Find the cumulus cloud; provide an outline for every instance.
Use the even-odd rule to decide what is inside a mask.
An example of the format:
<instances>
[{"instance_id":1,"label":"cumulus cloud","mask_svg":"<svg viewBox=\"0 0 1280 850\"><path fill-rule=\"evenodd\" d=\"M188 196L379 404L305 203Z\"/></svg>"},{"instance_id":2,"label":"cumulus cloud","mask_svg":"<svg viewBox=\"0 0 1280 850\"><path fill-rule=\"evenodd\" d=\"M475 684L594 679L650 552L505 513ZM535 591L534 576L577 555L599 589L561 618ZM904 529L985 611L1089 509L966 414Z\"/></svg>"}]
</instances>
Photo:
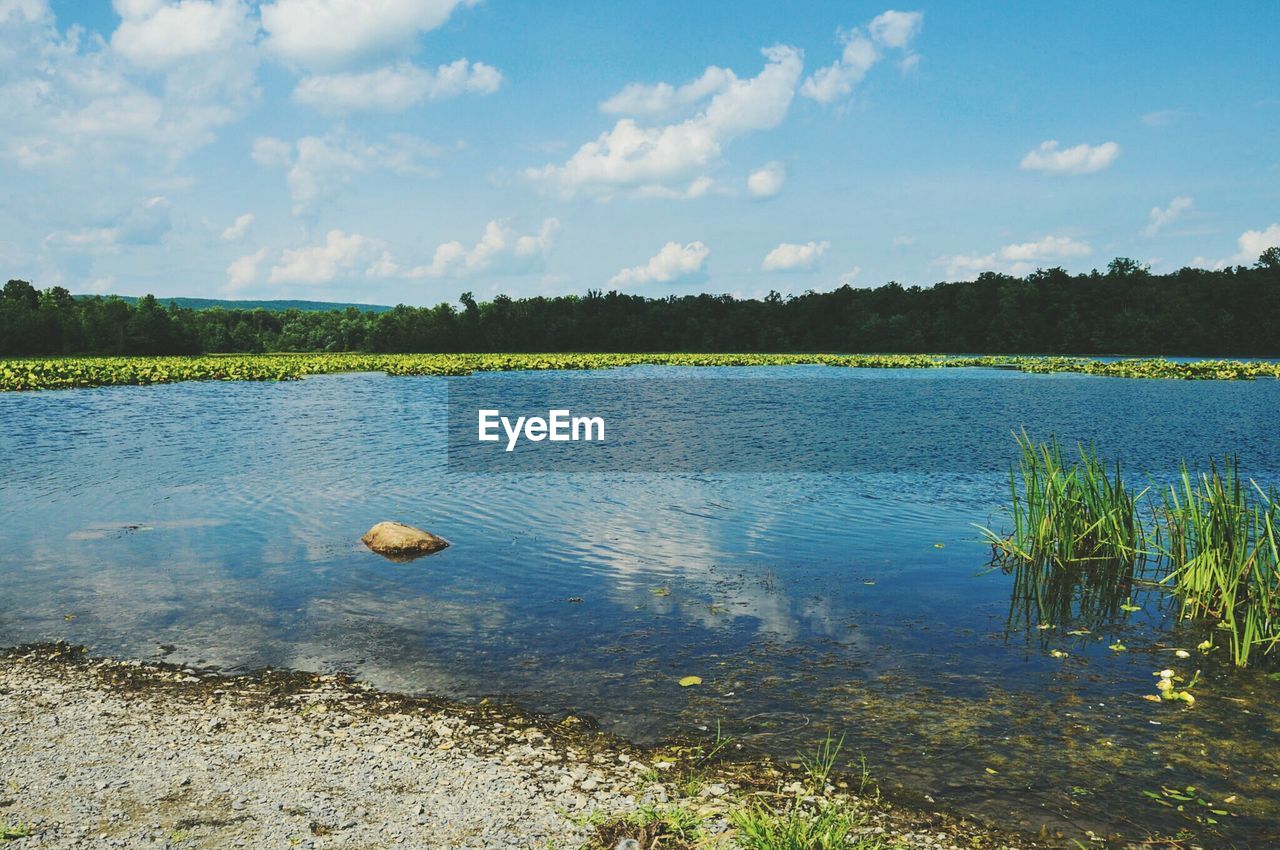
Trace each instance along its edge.
<instances>
[{"instance_id":1,"label":"cumulus cloud","mask_svg":"<svg viewBox=\"0 0 1280 850\"><path fill-rule=\"evenodd\" d=\"M1273 247L1280 247L1280 223L1273 223L1264 230L1250 230L1243 233L1238 239L1239 252L1235 257L1239 263L1253 263L1266 250Z\"/></svg>"},{"instance_id":2,"label":"cumulus cloud","mask_svg":"<svg viewBox=\"0 0 1280 850\"><path fill-rule=\"evenodd\" d=\"M692 187L720 156L724 146L736 137L777 127L787 115L802 69L801 53L793 47L775 46L762 51L768 62L758 75L747 80L732 78L693 116L677 123L646 127L629 117L618 121L612 129L580 147L564 164L527 169L525 175L530 181L568 198L582 192L598 197L608 197L620 190L650 192L656 187Z\"/></svg>"},{"instance_id":3,"label":"cumulus cloud","mask_svg":"<svg viewBox=\"0 0 1280 850\"><path fill-rule=\"evenodd\" d=\"M144 201L121 216L115 224L72 231L59 231L49 234L44 241L45 247L74 252L103 253L118 253L122 246L145 246L159 244L172 228L171 204L164 196L155 196Z\"/></svg>"},{"instance_id":4,"label":"cumulus cloud","mask_svg":"<svg viewBox=\"0 0 1280 850\"><path fill-rule=\"evenodd\" d=\"M256 97L256 52L252 44L254 28L246 6L232 0L185 0L177 4L121 0L116 6L123 20L108 42L74 26L61 33L47 4L29 1L11 2L0 5L0 100L5 105L6 133L0 144L0 155L25 168L56 168L66 176L83 169L97 174L128 161L151 158L172 162L211 142L217 129L239 119Z\"/></svg>"},{"instance_id":5,"label":"cumulus cloud","mask_svg":"<svg viewBox=\"0 0 1280 850\"><path fill-rule=\"evenodd\" d=\"M1097 172L1106 168L1114 162L1121 152L1120 146L1114 142L1108 142L1095 146L1082 144L1069 148L1061 149L1057 140L1047 140L1024 156L1019 166L1022 170L1038 171L1048 174L1081 174Z\"/></svg>"},{"instance_id":6,"label":"cumulus cloud","mask_svg":"<svg viewBox=\"0 0 1280 850\"><path fill-rule=\"evenodd\" d=\"M610 279L609 285L614 287L652 283L668 283L703 275L710 250L702 241L695 241L682 246L675 242L669 242L645 264L623 269Z\"/></svg>"},{"instance_id":7,"label":"cumulus cloud","mask_svg":"<svg viewBox=\"0 0 1280 850\"><path fill-rule=\"evenodd\" d=\"M1091 254L1093 249L1087 244L1069 237L1049 235L1037 241L1007 245L994 252L984 255L956 255L941 259L946 264L948 277L955 279L968 279L983 271L1001 272L1019 276L1027 274L1046 263Z\"/></svg>"},{"instance_id":8,"label":"cumulus cloud","mask_svg":"<svg viewBox=\"0 0 1280 850\"><path fill-rule=\"evenodd\" d=\"M699 104L706 98L723 91L738 80L732 70L710 65L699 78L678 87L662 82L652 85L637 83L630 84L601 104L599 109L606 114L627 115L650 117L666 117Z\"/></svg>"},{"instance_id":9,"label":"cumulus cloud","mask_svg":"<svg viewBox=\"0 0 1280 850\"><path fill-rule=\"evenodd\" d=\"M811 270L829 247L829 242L825 241L820 242L810 241L804 244L788 243L780 244L767 254L762 263L762 270L769 272L782 272Z\"/></svg>"},{"instance_id":10,"label":"cumulus cloud","mask_svg":"<svg viewBox=\"0 0 1280 850\"><path fill-rule=\"evenodd\" d=\"M888 10L872 20L868 27L871 37L877 42L891 48L904 49L921 30L923 21L923 12L901 12L893 10Z\"/></svg>"},{"instance_id":11,"label":"cumulus cloud","mask_svg":"<svg viewBox=\"0 0 1280 850\"><path fill-rule=\"evenodd\" d=\"M252 43L257 26L251 20L249 7L239 0L182 0L174 4L147 2L136 0L116 0L114 7L123 20L111 37L111 45L114 50L135 64L148 68L164 68L198 57L223 52L236 45Z\"/></svg>"},{"instance_id":12,"label":"cumulus cloud","mask_svg":"<svg viewBox=\"0 0 1280 850\"><path fill-rule=\"evenodd\" d=\"M540 270L553 248L561 226L557 219L548 217L536 231L520 233L501 220L490 220L479 240L471 248L458 241L447 242L436 247L431 263L414 266L404 265L396 260L383 241L363 235L335 229L328 231L323 242L285 250L276 255L266 276L266 283L323 285L354 280L461 278L479 274L516 275ZM264 249L235 259L227 269L227 289L241 289L260 280L258 270L270 252Z\"/></svg>"},{"instance_id":13,"label":"cumulus cloud","mask_svg":"<svg viewBox=\"0 0 1280 850\"><path fill-rule=\"evenodd\" d=\"M539 269L553 248L560 229L560 221L555 218L546 218L537 232L521 235L504 222L497 220L489 221L480 239L470 248L456 240L440 244L435 250L431 263L414 267L403 272L404 276L413 279L427 278L464 277L480 273L497 274L521 274ZM401 273L398 267L388 264L380 271L385 276Z\"/></svg>"},{"instance_id":14,"label":"cumulus cloud","mask_svg":"<svg viewBox=\"0 0 1280 850\"><path fill-rule=\"evenodd\" d=\"M366 110L393 112L406 109L423 101L447 99L466 94L490 94L497 91L503 80L500 70L481 62L473 63L464 58L438 67L434 72L407 61L360 73L340 73L309 76L299 82L293 92L294 99L329 114Z\"/></svg>"},{"instance_id":15,"label":"cumulus cloud","mask_svg":"<svg viewBox=\"0 0 1280 850\"><path fill-rule=\"evenodd\" d=\"M254 221L256 217L251 213L244 213L236 218L233 223L222 232L221 238L226 241L235 241L243 238Z\"/></svg>"},{"instance_id":16,"label":"cumulus cloud","mask_svg":"<svg viewBox=\"0 0 1280 850\"><path fill-rule=\"evenodd\" d=\"M1192 198L1184 196L1179 196L1172 199L1168 207L1164 208L1156 207L1152 208L1149 215L1150 221L1144 231L1146 236L1155 236L1161 228L1177 219L1185 212L1191 208L1193 204Z\"/></svg>"},{"instance_id":17,"label":"cumulus cloud","mask_svg":"<svg viewBox=\"0 0 1280 850\"><path fill-rule=\"evenodd\" d=\"M268 48L287 61L313 68L336 68L350 62L390 51L408 49L420 34L441 27L457 7L474 5L479 0L380 0L375 4L362 0L276 0L261 6L260 14Z\"/></svg>"},{"instance_id":18,"label":"cumulus cloud","mask_svg":"<svg viewBox=\"0 0 1280 850\"><path fill-rule=\"evenodd\" d=\"M781 192L786 179L786 170L782 163L775 161L771 161L759 169L750 173L747 179L747 189L751 196L762 199L774 197Z\"/></svg>"},{"instance_id":19,"label":"cumulus cloud","mask_svg":"<svg viewBox=\"0 0 1280 850\"><path fill-rule=\"evenodd\" d=\"M295 216L314 217L324 203L332 199L358 176L380 171L407 174L427 175L431 173L422 163L423 158L438 156L439 149L420 139L406 135L395 135L387 144L374 144L343 132L334 131L324 136L306 136L293 143L273 137L259 137L253 144L251 156L260 165L285 169Z\"/></svg>"},{"instance_id":20,"label":"cumulus cloud","mask_svg":"<svg viewBox=\"0 0 1280 850\"><path fill-rule=\"evenodd\" d=\"M826 105L847 97L866 75L884 56L883 49L907 51L910 43L922 28L923 13L888 10L868 23L866 33L857 28L839 33L843 49L840 57L830 65L822 68L806 79L800 91L801 95ZM900 64L904 71L913 68L918 62L918 55L907 52Z\"/></svg>"},{"instance_id":21,"label":"cumulus cloud","mask_svg":"<svg viewBox=\"0 0 1280 850\"><path fill-rule=\"evenodd\" d=\"M349 234L336 229L328 231L323 244L283 250L279 261L270 269L267 283L296 284L329 284L341 276L346 277L367 276L385 256L385 250L379 241L357 234Z\"/></svg>"},{"instance_id":22,"label":"cumulus cloud","mask_svg":"<svg viewBox=\"0 0 1280 850\"><path fill-rule=\"evenodd\" d=\"M258 267L265 258L268 252L265 247L256 252L236 258L228 267L226 271L227 279L227 289L233 291L240 290L250 285L256 281L258 276Z\"/></svg>"},{"instance_id":23,"label":"cumulus cloud","mask_svg":"<svg viewBox=\"0 0 1280 850\"><path fill-rule=\"evenodd\" d=\"M1241 234L1237 241L1238 252L1229 258L1213 260L1198 255L1190 264L1197 267L1213 269L1221 269L1236 265L1251 265L1256 262L1261 254L1271 247L1280 247L1280 223L1274 223L1262 230L1248 230Z\"/></svg>"}]
</instances>

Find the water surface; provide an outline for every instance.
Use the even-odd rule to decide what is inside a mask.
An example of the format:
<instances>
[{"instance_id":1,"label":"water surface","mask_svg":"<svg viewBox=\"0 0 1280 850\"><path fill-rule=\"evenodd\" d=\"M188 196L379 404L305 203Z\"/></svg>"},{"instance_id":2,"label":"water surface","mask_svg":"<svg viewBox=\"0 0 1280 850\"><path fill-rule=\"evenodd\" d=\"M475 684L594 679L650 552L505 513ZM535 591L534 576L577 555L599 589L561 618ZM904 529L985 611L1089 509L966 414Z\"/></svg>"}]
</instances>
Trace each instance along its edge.
<instances>
[{"instance_id":1,"label":"water surface","mask_svg":"<svg viewBox=\"0 0 1280 850\"><path fill-rule=\"evenodd\" d=\"M981 572L988 557L973 523L999 525L1015 428L1093 441L1100 452L1155 475L1167 474L1180 456L1199 461L1237 450L1247 475L1280 483L1280 382L1187 382L1028 374L996 369L883 370L800 367L697 369L638 367L594 376L613 381L698 380L709 409L754 410L734 381L772 378L831 386L793 400L831 437L861 428L902 452L927 429L936 463L830 472L667 472L499 475L452 472L446 463L445 379L364 374L316 376L293 384L202 383L0 395L0 644L57 639L87 643L98 652L241 669L266 666L350 671L383 688L471 699L500 694L536 711L587 713L609 730L646 742L723 726L745 749L789 758L830 732L846 735L845 758L862 757L887 791L1022 829L1141 836L1190 829L1245 847L1280 842L1279 686L1266 665L1240 674L1212 655L1178 661L1171 649L1194 646L1204 634L1177 626L1175 608L1158 592L1138 592L1139 611L1110 618L1086 636L1010 622L1010 577ZM357 538L383 518L416 523L452 541L451 549L411 564L391 564L364 550ZM1147 703L1155 669L1203 670L1193 709ZM1142 792L1189 785L1230 815L1166 808ZM450 380L538 382L565 377L525 373ZM675 681L690 673L704 678L701 687L681 689ZM851 408L849 393L876 401L873 410Z\"/></svg>"}]
</instances>

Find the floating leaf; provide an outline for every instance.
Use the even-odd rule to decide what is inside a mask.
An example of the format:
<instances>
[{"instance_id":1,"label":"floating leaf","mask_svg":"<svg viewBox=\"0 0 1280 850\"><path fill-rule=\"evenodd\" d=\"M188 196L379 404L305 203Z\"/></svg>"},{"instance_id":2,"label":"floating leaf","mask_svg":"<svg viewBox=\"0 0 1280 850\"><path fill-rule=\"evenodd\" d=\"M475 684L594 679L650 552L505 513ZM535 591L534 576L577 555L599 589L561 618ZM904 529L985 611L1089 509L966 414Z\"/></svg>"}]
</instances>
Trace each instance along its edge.
<instances>
[{"instance_id":1,"label":"floating leaf","mask_svg":"<svg viewBox=\"0 0 1280 850\"><path fill-rule=\"evenodd\" d=\"M1122 652L1126 651L1127 647L1120 642L1117 642L1110 645L1109 649L1116 652Z\"/></svg>"},{"instance_id":2,"label":"floating leaf","mask_svg":"<svg viewBox=\"0 0 1280 850\"><path fill-rule=\"evenodd\" d=\"M702 684L702 680L701 677L694 675L689 675L680 679L678 683L681 687L688 687Z\"/></svg>"},{"instance_id":3,"label":"floating leaf","mask_svg":"<svg viewBox=\"0 0 1280 850\"><path fill-rule=\"evenodd\" d=\"M1064 659L1068 657L1068 653L1060 650L1051 650L1050 653L1054 658Z\"/></svg>"},{"instance_id":4,"label":"floating leaf","mask_svg":"<svg viewBox=\"0 0 1280 850\"><path fill-rule=\"evenodd\" d=\"M1179 649L1175 651L1176 657L1184 659L1190 657L1190 653L1185 650Z\"/></svg>"}]
</instances>

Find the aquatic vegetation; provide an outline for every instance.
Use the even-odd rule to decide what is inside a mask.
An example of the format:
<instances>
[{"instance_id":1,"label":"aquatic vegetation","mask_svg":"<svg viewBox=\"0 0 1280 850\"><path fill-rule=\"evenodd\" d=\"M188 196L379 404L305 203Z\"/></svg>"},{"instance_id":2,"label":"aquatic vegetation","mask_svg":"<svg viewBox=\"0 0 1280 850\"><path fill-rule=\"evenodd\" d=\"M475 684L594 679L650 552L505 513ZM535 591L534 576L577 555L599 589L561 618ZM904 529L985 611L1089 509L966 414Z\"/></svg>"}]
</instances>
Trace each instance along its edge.
<instances>
[{"instance_id":1,"label":"aquatic vegetation","mask_svg":"<svg viewBox=\"0 0 1280 850\"><path fill-rule=\"evenodd\" d=\"M1240 478L1237 459L1229 458L1221 469L1212 463L1209 471L1194 477L1183 464L1178 482L1168 488L1161 513L1168 540L1166 551L1171 573L1163 580L1173 587L1180 598L1184 618L1207 618L1221 623L1228 635L1233 659L1238 666L1246 666L1252 650L1270 651L1280 640L1280 550L1276 547L1280 531L1280 498L1274 489L1269 494L1252 482L1247 485Z\"/></svg>"},{"instance_id":2,"label":"aquatic vegetation","mask_svg":"<svg viewBox=\"0 0 1280 850\"><path fill-rule=\"evenodd\" d=\"M1137 567L1151 554L1147 533L1137 514L1137 504L1147 491L1133 494L1124 483L1119 464L1110 469L1090 450L1080 448L1078 461L1068 463L1057 440L1037 445L1023 432L1017 436L1019 459L1009 478L1011 533L1002 534L980 526L998 564L1015 573L1011 618L1046 626L1082 619L1091 626L1114 616L1130 599Z\"/></svg>"},{"instance_id":3,"label":"aquatic vegetation","mask_svg":"<svg viewBox=\"0 0 1280 850\"><path fill-rule=\"evenodd\" d=\"M296 380L308 375L352 371L375 371L397 376L457 376L486 371L575 370L617 368L638 365L695 366L777 366L818 365L858 368L1002 368L1037 373L1067 372L1116 377L1237 380L1280 376L1280 364L1267 362L1205 361L1182 363L1158 359L1105 361L1060 357L923 355L919 354L609 354L605 353L487 354L427 354L285 353L254 355L75 357L0 359L0 391L9 391L123 385L143 385L193 380L237 380L260 381Z\"/></svg>"},{"instance_id":4,"label":"aquatic vegetation","mask_svg":"<svg viewBox=\"0 0 1280 850\"><path fill-rule=\"evenodd\" d=\"M1010 623L1047 625L1081 619L1097 623L1142 609L1131 600L1134 585L1143 581L1167 588L1179 598L1183 618L1211 622L1227 634L1234 664L1246 667L1253 651L1270 652L1280 641L1280 495L1240 478L1235 457L1196 476L1183 463L1180 477L1155 503L1149 487L1135 494L1125 485L1119 463L1111 469L1082 447L1078 461L1067 464L1056 440L1036 445L1024 433L1018 436L1019 462L1010 475L1012 532L1003 535L980 527L993 552L993 564L1015 574ZM1212 639L1198 644L1202 653L1213 649ZM1175 650L1179 658L1191 657L1187 650Z\"/></svg>"}]
</instances>

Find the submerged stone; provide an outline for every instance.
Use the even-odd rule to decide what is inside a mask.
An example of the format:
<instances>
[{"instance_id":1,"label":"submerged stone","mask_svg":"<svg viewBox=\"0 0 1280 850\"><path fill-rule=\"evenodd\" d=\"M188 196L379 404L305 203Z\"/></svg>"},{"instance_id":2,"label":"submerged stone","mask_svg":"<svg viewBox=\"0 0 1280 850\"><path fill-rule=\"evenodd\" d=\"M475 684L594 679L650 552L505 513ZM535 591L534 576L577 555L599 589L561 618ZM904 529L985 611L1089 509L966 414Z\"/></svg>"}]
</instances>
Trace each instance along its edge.
<instances>
[{"instance_id":1,"label":"submerged stone","mask_svg":"<svg viewBox=\"0 0 1280 850\"><path fill-rule=\"evenodd\" d=\"M376 524L361 538L363 543L374 552L394 561L407 561L422 556L431 554L447 547L449 543L445 540L424 530L398 522L384 521Z\"/></svg>"}]
</instances>

